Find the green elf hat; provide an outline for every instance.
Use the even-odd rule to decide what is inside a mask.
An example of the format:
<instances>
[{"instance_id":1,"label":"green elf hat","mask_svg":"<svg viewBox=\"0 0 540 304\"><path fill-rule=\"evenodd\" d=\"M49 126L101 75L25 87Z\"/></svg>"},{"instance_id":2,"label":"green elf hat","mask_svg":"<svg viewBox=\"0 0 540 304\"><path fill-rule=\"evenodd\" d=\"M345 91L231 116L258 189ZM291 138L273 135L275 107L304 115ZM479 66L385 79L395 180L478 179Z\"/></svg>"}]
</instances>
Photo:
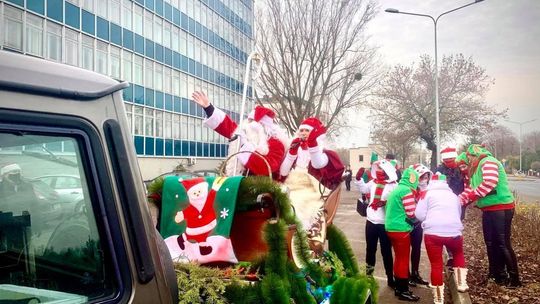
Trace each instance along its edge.
<instances>
[{"instance_id":1,"label":"green elf hat","mask_svg":"<svg viewBox=\"0 0 540 304\"><path fill-rule=\"evenodd\" d=\"M465 152L461 152L456 158L455 161L458 165L461 164L469 165L468 158L467 159L467 154Z\"/></svg>"},{"instance_id":2,"label":"green elf hat","mask_svg":"<svg viewBox=\"0 0 540 304\"><path fill-rule=\"evenodd\" d=\"M467 151L467 155L473 156L474 157L478 157L484 155L491 156L491 154L485 147L485 146L478 144L472 144L468 147Z\"/></svg>"},{"instance_id":3,"label":"green elf hat","mask_svg":"<svg viewBox=\"0 0 540 304\"><path fill-rule=\"evenodd\" d=\"M378 154L374 152L372 152L371 155L370 164L372 164L377 161L378 161Z\"/></svg>"}]
</instances>

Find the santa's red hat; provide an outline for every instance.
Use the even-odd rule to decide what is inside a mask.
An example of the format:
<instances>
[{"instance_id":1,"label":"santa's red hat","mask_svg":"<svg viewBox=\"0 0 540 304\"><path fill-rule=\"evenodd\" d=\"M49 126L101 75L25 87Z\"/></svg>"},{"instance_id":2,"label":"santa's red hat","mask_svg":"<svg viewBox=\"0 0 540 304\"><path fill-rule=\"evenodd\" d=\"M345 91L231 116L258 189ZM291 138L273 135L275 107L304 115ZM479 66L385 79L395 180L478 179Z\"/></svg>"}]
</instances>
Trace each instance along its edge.
<instances>
[{"instance_id":1,"label":"santa's red hat","mask_svg":"<svg viewBox=\"0 0 540 304\"><path fill-rule=\"evenodd\" d=\"M258 105L249 113L248 118L251 119L255 120L263 125L271 125L275 116L275 115L274 111L268 108Z\"/></svg>"},{"instance_id":2,"label":"santa's red hat","mask_svg":"<svg viewBox=\"0 0 540 304\"><path fill-rule=\"evenodd\" d=\"M322 127L323 125L321 121L314 117L310 117L301 122L303 123L299 125L298 129L306 129L310 131L314 129Z\"/></svg>"},{"instance_id":3,"label":"santa's red hat","mask_svg":"<svg viewBox=\"0 0 540 304\"><path fill-rule=\"evenodd\" d=\"M451 147L447 147L441 150L441 159L446 159L455 158L457 157L457 153L456 148Z\"/></svg>"},{"instance_id":4,"label":"santa's red hat","mask_svg":"<svg viewBox=\"0 0 540 304\"><path fill-rule=\"evenodd\" d=\"M206 180L202 177L198 177L194 178L188 179L179 178L179 182L183 185L186 191L189 191L190 188L201 183L206 183Z\"/></svg>"}]
</instances>

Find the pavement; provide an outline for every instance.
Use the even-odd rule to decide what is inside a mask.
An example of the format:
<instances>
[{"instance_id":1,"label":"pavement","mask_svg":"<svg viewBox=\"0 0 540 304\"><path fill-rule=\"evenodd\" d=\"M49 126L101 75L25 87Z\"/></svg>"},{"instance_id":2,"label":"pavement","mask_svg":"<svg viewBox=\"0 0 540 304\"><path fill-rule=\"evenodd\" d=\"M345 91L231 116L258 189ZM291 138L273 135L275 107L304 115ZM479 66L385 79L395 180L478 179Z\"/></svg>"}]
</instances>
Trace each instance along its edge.
<instances>
[{"instance_id":1,"label":"pavement","mask_svg":"<svg viewBox=\"0 0 540 304\"><path fill-rule=\"evenodd\" d=\"M341 202L338 208L336 216L333 223L345 233L358 260L360 267L365 266L365 224L366 218L359 215L356 211L356 201L359 194L354 188L349 192L344 188L342 192ZM378 303L384 304L391 303L406 303L397 299L394 295L394 291L386 285L386 277L379 247L374 275L379 284L379 299ZM410 287L414 294L420 296L420 301L415 303L433 303L432 293L431 289L425 286ZM430 273L430 264L423 244L422 249L420 265L420 274L424 279L429 281ZM446 288L445 303L456 303L449 300L450 290Z\"/></svg>"}]
</instances>

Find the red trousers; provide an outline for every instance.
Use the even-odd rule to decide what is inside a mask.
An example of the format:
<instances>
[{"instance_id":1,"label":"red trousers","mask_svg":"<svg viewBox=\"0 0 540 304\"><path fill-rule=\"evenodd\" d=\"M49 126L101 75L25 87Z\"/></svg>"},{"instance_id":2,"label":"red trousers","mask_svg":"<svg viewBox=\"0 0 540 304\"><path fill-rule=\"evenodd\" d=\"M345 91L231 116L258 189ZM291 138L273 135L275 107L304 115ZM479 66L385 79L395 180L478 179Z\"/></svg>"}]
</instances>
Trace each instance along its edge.
<instances>
[{"instance_id":1,"label":"red trousers","mask_svg":"<svg viewBox=\"0 0 540 304\"><path fill-rule=\"evenodd\" d=\"M443 259L442 252L444 245L452 255L453 259L453 267L465 268L465 260L463 250L463 236L451 237L443 237L434 235L424 234L424 240L426 249L431 266L431 284L435 286L443 285Z\"/></svg>"},{"instance_id":2,"label":"red trousers","mask_svg":"<svg viewBox=\"0 0 540 304\"><path fill-rule=\"evenodd\" d=\"M394 276L399 279L408 279L409 275L410 246L410 232L387 232L388 236L394 250Z\"/></svg>"}]
</instances>

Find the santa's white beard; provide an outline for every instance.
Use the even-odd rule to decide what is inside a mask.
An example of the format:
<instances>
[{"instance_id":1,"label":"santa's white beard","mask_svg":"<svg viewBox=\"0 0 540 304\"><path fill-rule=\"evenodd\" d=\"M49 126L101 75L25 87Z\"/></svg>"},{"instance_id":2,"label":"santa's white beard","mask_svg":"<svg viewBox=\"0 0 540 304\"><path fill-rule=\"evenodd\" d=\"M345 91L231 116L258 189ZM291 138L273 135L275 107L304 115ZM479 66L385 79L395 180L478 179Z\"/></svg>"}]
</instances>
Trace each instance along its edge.
<instances>
[{"instance_id":1,"label":"santa's white beard","mask_svg":"<svg viewBox=\"0 0 540 304\"><path fill-rule=\"evenodd\" d=\"M237 127L237 131L234 133L240 133L245 135L244 141L251 143L256 147L255 151L263 155L268 154L268 145L267 141L268 137L265 132L265 128L257 122L253 121L249 122L245 120ZM229 143L228 157L232 157L228 160L225 170L226 175L229 176L241 175L244 171L244 167L240 161L238 161L236 156L230 156L239 151L241 138L239 136L237 139ZM235 163L236 165L236 171L235 168Z\"/></svg>"},{"instance_id":2,"label":"santa's white beard","mask_svg":"<svg viewBox=\"0 0 540 304\"><path fill-rule=\"evenodd\" d=\"M310 155L308 150L307 149L305 150L301 148L299 148L298 151L296 163L296 166L302 168L307 168L309 164L310 160Z\"/></svg>"}]
</instances>

